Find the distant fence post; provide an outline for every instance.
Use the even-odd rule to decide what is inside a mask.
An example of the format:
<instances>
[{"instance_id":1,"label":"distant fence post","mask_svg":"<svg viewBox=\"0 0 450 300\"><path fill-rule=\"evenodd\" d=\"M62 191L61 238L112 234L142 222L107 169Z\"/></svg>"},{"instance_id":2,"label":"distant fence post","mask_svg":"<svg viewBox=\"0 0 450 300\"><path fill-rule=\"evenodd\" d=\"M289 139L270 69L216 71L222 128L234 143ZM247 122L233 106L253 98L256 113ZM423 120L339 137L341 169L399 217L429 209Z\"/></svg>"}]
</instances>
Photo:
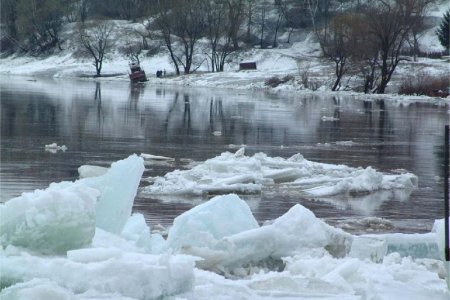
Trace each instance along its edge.
<instances>
[{"instance_id":1,"label":"distant fence post","mask_svg":"<svg viewBox=\"0 0 450 300\"><path fill-rule=\"evenodd\" d=\"M450 156L449 149L449 125L445 125L445 134L444 157L444 194L445 212L444 221L445 229L444 233L445 237L444 236L445 244L444 242L445 261L444 263L446 271L446 280L448 289L450 290L450 256L449 233L449 154Z\"/></svg>"},{"instance_id":2,"label":"distant fence post","mask_svg":"<svg viewBox=\"0 0 450 300\"><path fill-rule=\"evenodd\" d=\"M445 125L445 134L444 157L444 192L445 214L445 220L444 218L445 226L445 258L448 263L450 260L450 256L449 233L449 154L449 125Z\"/></svg>"}]
</instances>

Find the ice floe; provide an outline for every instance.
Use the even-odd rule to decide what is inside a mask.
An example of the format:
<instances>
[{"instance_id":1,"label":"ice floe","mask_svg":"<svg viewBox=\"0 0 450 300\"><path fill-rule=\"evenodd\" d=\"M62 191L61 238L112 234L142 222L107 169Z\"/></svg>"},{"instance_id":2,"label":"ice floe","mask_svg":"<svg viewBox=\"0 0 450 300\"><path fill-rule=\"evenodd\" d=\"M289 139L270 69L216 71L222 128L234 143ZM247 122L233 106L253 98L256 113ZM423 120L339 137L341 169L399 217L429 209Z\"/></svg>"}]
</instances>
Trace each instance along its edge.
<instances>
[{"instance_id":1,"label":"ice floe","mask_svg":"<svg viewBox=\"0 0 450 300\"><path fill-rule=\"evenodd\" d=\"M0 245L13 245L32 249L44 253L64 253L68 250L89 245L95 233L95 206L99 193L96 189L81 185L72 185L64 188L54 185L45 190L37 190L33 192L25 193L0 205Z\"/></svg>"},{"instance_id":2,"label":"ice floe","mask_svg":"<svg viewBox=\"0 0 450 300\"><path fill-rule=\"evenodd\" d=\"M448 299L450 295L445 279L448 275L442 260L443 221L437 221L432 232L424 234L367 234L356 236L329 225L315 216L313 212L299 204L292 207L282 216L261 226L257 223L246 202L234 194L218 196L193 208L176 218L166 240L159 234L152 233L142 214L130 214L129 205L133 203L143 169L143 158L133 155L127 159L114 163L105 174L72 182L53 183L48 189L23 194L0 205L0 267L0 299L15 299L110 299L119 300L142 299L328 299ZM291 171L299 163L314 164L297 155L292 159L270 158L261 154L246 158L243 150L235 154L224 154L243 161L243 166L278 166L282 170L264 169L263 181L284 182L299 171ZM224 169L236 167L227 160L222 165L220 159L212 165ZM320 168L342 171L348 167L325 165ZM384 220L367 218L366 223L385 224ZM115 209L105 209L108 204ZM104 222L98 222L99 215Z\"/></svg>"},{"instance_id":3,"label":"ice floe","mask_svg":"<svg viewBox=\"0 0 450 300\"><path fill-rule=\"evenodd\" d=\"M334 117L322 116L321 119L323 122L338 121L341 119Z\"/></svg>"},{"instance_id":4,"label":"ice floe","mask_svg":"<svg viewBox=\"0 0 450 300\"><path fill-rule=\"evenodd\" d=\"M257 153L252 156L246 156L244 147L233 153L225 152L218 156L208 160L188 170L176 170L161 177L152 178L153 184L144 189L145 193L161 195L180 196L199 196L211 194L228 193L249 194L261 192L264 187L276 185L303 192L309 198L325 197L342 194L351 196L362 195L376 191L400 189L411 190L417 187L418 180L415 175L407 172L400 174L388 174L382 173L370 167L364 168L355 168L343 165L336 165L314 162L305 159L300 153L286 159L279 157L270 157L263 153Z\"/></svg>"},{"instance_id":5,"label":"ice floe","mask_svg":"<svg viewBox=\"0 0 450 300\"><path fill-rule=\"evenodd\" d=\"M64 145L60 146L56 144L58 143L53 143L45 145L45 151L52 153L57 153L57 151L61 151L65 152L68 149L67 146Z\"/></svg>"},{"instance_id":6,"label":"ice floe","mask_svg":"<svg viewBox=\"0 0 450 300\"><path fill-rule=\"evenodd\" d=\"M89 165L83 165L78 168L79 178L83 178L100 176L105 174L108 170L109 168L99 166Z\"/></svg>"}]
</instances>

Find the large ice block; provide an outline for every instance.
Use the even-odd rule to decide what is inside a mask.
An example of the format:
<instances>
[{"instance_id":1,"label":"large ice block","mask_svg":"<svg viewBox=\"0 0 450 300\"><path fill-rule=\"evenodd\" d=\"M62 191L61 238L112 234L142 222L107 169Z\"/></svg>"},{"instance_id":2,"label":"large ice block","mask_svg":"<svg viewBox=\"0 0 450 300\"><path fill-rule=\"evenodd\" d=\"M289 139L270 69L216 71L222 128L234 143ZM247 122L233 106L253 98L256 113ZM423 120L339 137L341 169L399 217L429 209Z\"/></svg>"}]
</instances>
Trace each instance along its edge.
<instances>
[{"instance_id":1,"label":"large ice block","mask_svg":"<svg viewBox=\"0 0 450 300\"><path fill-rule=\"evenodd\" d=\"M232 194L228 195L215 197L207 202L197 206L175 218L173 225L169 232L167 241L168 247L178 250L184 247L213 247L217 241L226 236L229 236L244 231L257 228L258 224L251 212L247 204L236 195Z\"/></svg>"},{"instance_id":2,"label":"large ice block","mask_svg":"<svg viewBox=\"0 0 450 300\"><path fill-rule=\"evenodd\" d=\"M80 181L99 190L101 194L99 200L96 205L96 223L97 227L119 235L131 214L133 204L144 168L143 159L134 154L123 160L119 161L113 163L107 173L102 176L82 179Z\"/></svg>"},{"instance_id":3,"label":"large ice block","mask_svg":"<svg viewBox=\"0 0 450 300\"><path fill-rule=\"evenodd\" d=\"M97 190L81 184L70 185L64 184L54 184L45 190L36 190L32 192L23 194L0 205L0 244L5 247L11 245L25 247L45 254L58 253L64 253L68 250L86 246L91 242L95 232L95 203L99 195Z\"/></svg>"},{"instance_id":4,"label":"large ice block","mask_svg":"<svg viewBox=\"0 0 450 300\"><path fill-rule=\"evenodd\" d=\"M226 267L234 267L253 262L257 262L269 258L280 259L284 257L293 255L302 249L323 248L327 249L333 256L340 257L345 256L349 251L353 237L339 229L331 227L319 219L309 210L301 205L297 204L290 209L287 213L275 220L272 224L255 229L242 232L222 239L215 249L224 251L228 254L224 260L220 264Z\"/></svg>"},{"instance_id":5,"label":"large ice block","mask_svg":"<svg viewBox=\"0 0 450 300\"><path fill-rule=\"evenodd\" d=\"M374 262L381 262L385 255L387 254L388 246L385 238L381 237L373 236L356 236L353 240L350 251L349 256L361 259L361 260L368 259Z\"/></svg>"},{"instance_id":6,"label":"large ice block","mask_svg":"<svg viewBox=\"0 0 450 300\"><path fill-rule=\"evenodd\" d=\"M406 257L409 256L415 258L425 258L438 259L440 258L439 251L436 234L432 232L428 233L422 234L409 234L395 233L387 234L383 235L387 242L388 246L387 253L398 253L402 256Z\"/></svg>"}]
</instances>

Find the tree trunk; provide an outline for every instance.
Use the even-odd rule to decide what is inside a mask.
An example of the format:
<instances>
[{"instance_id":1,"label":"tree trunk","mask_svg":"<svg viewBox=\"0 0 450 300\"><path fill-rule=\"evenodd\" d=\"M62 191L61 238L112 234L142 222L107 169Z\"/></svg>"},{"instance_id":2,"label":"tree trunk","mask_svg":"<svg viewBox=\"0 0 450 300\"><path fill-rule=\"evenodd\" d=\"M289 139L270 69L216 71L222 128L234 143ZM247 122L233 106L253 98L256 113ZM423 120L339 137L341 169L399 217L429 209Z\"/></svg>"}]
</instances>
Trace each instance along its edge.
<instances>
[{"instance_id":1,"label":"tree trunk","mask_svg":"<svg viewBox=\"0 0 450 300\"><path fill-rule=\"evenodd\" d=\"M263 41L264 35L265 19L265 8L262 9L261 18L261 27L260 44L260 48L262 49L264 48Z\"/></svg>"},{"instance_id":2,"label":"tree trunk","mask_svg":"<svg viewBox=\"0 0 450 300\"><path fill-rule=\"evenodd\" d=\"M278 46L277 41L277 36L281 21L281 13L280 15L279 13L278 18L276 25L275 33L272 47L274 48Z\"/></svg>"}]
</instances>

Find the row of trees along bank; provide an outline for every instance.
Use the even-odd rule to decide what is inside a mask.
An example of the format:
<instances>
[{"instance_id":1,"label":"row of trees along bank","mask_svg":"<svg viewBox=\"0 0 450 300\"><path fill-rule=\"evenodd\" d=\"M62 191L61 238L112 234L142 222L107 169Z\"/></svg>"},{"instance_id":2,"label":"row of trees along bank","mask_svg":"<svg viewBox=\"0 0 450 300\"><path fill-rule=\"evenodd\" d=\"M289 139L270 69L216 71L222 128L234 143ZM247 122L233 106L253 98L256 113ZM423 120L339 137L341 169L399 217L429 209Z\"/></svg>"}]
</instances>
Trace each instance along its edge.
<instances>
[{"instance_id":1,"label":"row of trees along bank","mask_svg":"<svg viewBox=\"0 0 450 300\"><path fill-rule=\"evenodd\" d=\"M425 16L427 8L441 0L383 0L371 1L349 0L68 0L1 0L2 35L1 51L21 51L34 55L61 50L65 47L60 32L65 23L77 22L77 37L81 49L94 59L96 74L100 76L104 58L113 45L111 38L114 27L104 19L122 19L141 23L145 29L134 32L141 36L140 42L127 42L121 51L129 58L137 61L144 51L150 52L158 48L159 42L168 52L177 75L183 72L187 74L195 71L206 58L212 71L222 71L230 55L244 45L257 45L261 48L278 47L280 30L288 33L286 43L290 43L291 33L295 30L314 30L322 48L323 55L335 64L335 80L331 89L336 90L340 88L343 76L350 72L358 72L365 77L364 92L384 93L398 63L407 58L401 54L407 47L412 48L414 53L418 52L418 39L425 26ZM203 51L205 59L196 62L196 53ZM207 43L207 48L198 46L199 42Z\"/></svg>"},{"instance_id":2,"label":"row of trees along bank","mask_svg":"<svg viewBox=\"0 0 450 300\"><path fill-rule=\"evenodd\" d=\"M398 64L403 60L410 60L402 54L407 46L411 45L414 53L418 52L419 38L420 34L425 28L425 15L427 8L434 2L431 0L381 0L377 1L370 1L367 5L361 6L352 11L337 13L328 24L316 30L324 56L335 63L335 79L332 90L338 89L341 84L342 77L350 71L359 70L365 77L364 92L384 93L387 86ZM448 49L448 38L443 44Z\"/></svg>"}]
</instances>

